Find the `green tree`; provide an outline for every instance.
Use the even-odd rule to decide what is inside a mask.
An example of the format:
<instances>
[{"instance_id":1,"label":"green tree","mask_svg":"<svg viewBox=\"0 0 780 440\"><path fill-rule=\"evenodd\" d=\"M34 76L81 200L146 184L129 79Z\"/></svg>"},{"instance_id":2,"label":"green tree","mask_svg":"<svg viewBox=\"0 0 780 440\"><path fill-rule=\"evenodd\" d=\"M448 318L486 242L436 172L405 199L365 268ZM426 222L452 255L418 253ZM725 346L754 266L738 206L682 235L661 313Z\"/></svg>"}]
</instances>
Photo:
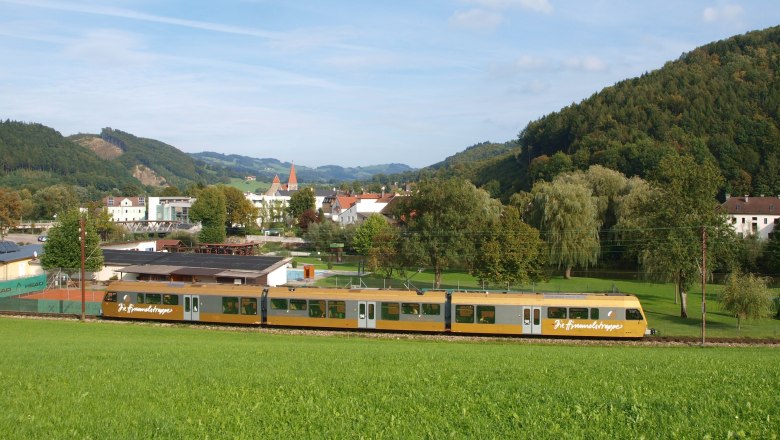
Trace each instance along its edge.
<instances>
[{"instance_id":1,"label":"green tree","mask_svg":"<svg viewBox=\"0 0 780 440\"><path fill-rule=\"evenodd\" d=\"M753 274L742 274L738 270L728 275L726 282L719 299L722 308L737 317L737 327L741 330L741 321L749 319L756 319L768 316L772 310L772 295L770 290L767 285L768 282L766 278L759 277Z\"/></svg>"},{"instance_id":2,"label":"green tree","mask_svg":"<svg viewBox=\"0 0 780 440\"><path fill-rule=\"evenodd\" d=\"M596 263L600 252L599 231L601 223L598 217L597 201L588 187L580 184L568 183L561 180L556 180L551 183L543 181L536 184L532 191L534 195L534 218L548 245L549 262L565 268L565 279L571 278L572 267L592 265Z\"/></svg>"},{"instance_id":3,"label":"green tree","mask_svg":"<svg viewBox=\"0 0 780 440\"><path fill-rule=\"evenodd\" d=\"M288 203L287 209L289 216L297 222L297 221L304 212L310 209L315 210L315 202L314 191L310 188L305 188L293 193Z\"/></svg>"},{"instance_id":4,"label":"green tree","mask_svg":"<svg viewBox=\"0 0 780 440\"><path fill-rule=\"evenodd\" d=\"M80 238L81 234L80 223L84 217L85 247L85 270L93 272L100 270L103 266L103 255L100 246L100 239L95 229L94 218L90 217L76 209L72 209L58 214L57 224L49 230L47 240L44 244L44 252L41 258L41 264L45 270L60 268L70 276L81 268L81 245Z\"/></svg>"},{"instance_id":5,"label":"green tree","mask_svg":"<svg viewBox=\"0 0 780 440\"><path fill-rule=\"evenodd\" d=\"M442 273L445 269L459 265L464 265L475 251L475 237L483 231L484 225L499 215L500 203L490 198L488 194L467 181L459 179L440 180L436 178L422 181L418 185L415 193L400 202L400 216L405 222L400 252L403 260L431 267L434 272L434 288L440 288Z\"/></svg>"},{"instance_id":6,"label":"green tree","mask_svg":"<svg viewBox=\"0 0 780 440\"><path fill-rule=\"evenodd\" d=\"M692 284L700 278L702 263L701 259L702 227L706 227L709 238L707 249L708 268L715 266L715 261L727 259L734 251L733 231L726 221L726 216L720 213L716 195L723 179L712 162L697 163L691 156L669 156L661 160L652 184L654 189L648 193L646 198L642 199L621 227L625 236L629 236L645 273L650 279L674 282L681 307L681 317L687 318L687 293ZM632 225L632 231L625 225Z\"/></svg>"},{"instance_id":7,"label":"green tree","mask_svg":"<svg viewBox=\"0 0 780 440\"><path fill-rule=\"evenodd\" d=\"M221 189L215 186L209 186L201 191L199 196L190 209L190 219L201 223L202 227L199 237L200 241L204 243L223 243L226 238L226 233L225 226L227 218L225 196Z\"/></svg>"},{"instance_id":8,"label":"green tree","mask_svg":"<svg viewBox=\"0 0 780 440\"><path fill-rule=\"evenodd\" d=\"M361 255L368 255L374 244L374 239L382 230L387 224L386 219L381 214L375 213L370 216L361 224L357 227L353 239L353 247L356 252Z\"/></svg>"},{"instance_id":9,"label":"green tree","mask_svg":"<svg viewBox=\"0 0 780 440\"><path fill-rule=\"evenodd\" d=\"M18 193L9 189L0 187L0 240L4 237L7 230L18 225L20 219L22 214L22 204L21 199Z\"/></svg>"},{"instance_id":10,"label":"green tree","mask_svg":"<svg viewBox=\"0 0 780 440\"><path fill-rule=\"evenodd\" d=\"M258 210L244 195L242 191L234 187L225 185L218 185L225 198L226 216L226 221L225 226L230 227L234 225L245 227L254 224L258 216Z\"/></svg>"},{"instance_id":11,"label":"green tree","mask_svg":"<svg viewBox=\"0 0 780 440\"><path fill-rule=\"evenodd\" d=\"M36 208L36 214L37 219L53 219L55 214L75 208L79 206L79 197L75 187L71 185L59 184L40 189L33 197Z\"/></svg>"},{"instance_id":12,"label":"green tree","mask_svg":"<svg viewBox=\"0 0 780 440\"><path fill-rule=\"evenodd\" d=\"M470 273L480 280L503 285L526 283L545 279L544 266L546 262L545 244L540 237L539 231L523 222L519 210L513 206L507 206L502 209L500 219L478 238L475 253L472 261Z\"/></svg>"}]
</instances>

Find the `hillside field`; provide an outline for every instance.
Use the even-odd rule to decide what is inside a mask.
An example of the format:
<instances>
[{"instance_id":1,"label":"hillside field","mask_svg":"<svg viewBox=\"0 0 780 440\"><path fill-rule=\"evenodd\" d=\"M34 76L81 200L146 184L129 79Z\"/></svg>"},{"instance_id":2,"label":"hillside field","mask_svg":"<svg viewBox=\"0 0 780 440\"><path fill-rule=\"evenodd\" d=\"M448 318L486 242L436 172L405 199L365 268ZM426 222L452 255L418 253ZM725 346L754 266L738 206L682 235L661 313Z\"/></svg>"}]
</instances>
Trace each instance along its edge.
<instances>
[{"instance_id":1,"label":"hillside field","mask_svg":"<svg viewBox=\"0 0 780 440\"><path fill-rule=\"evenodd\" d=\"M329 337L149 324L1 318L0 323L0 386L4 393L0 429L6 438L518 438L526 436L534 438L772 438L780 431L778 384L780 380L780 349L775 348L609 345L543 345L529 340L434 340L356 337L352 332Z\"/></svg>"}]
</instances>

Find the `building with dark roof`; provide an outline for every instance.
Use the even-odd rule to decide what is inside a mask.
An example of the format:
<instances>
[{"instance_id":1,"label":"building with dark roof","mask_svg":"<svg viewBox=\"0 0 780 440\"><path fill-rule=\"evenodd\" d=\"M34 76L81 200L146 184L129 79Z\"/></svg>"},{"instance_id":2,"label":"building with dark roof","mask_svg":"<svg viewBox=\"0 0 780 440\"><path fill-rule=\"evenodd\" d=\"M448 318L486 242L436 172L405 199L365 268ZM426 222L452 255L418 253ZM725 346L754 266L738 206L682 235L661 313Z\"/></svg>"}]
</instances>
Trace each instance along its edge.
<instances>
[{"instance_id":1,"label":"building with dark roof","mask_svg":"<svg viewBox=\"0 0 780 440\"><path fill-rule=\"evenodd\" d=\"M775 227L780 221L780 197L753 197L747 196L733 197L727 196L726 201L720 206L729 217L730 223L738 235L745 237L751 235L755 235L764 240L768 239L773 232Z\"/></svg>"},{"instance_id":2,"label":"building with dark roof","mask_svg":"<svg viewBox=\"0 0 780 440\"><path fill-rule=\"evenodd\" d=\"M103 249L105 267L97 276L98 280L118 279L148 281L169 281L215 283L248 284L275 286L284 284L287 280L286 270L292 258L264 256L249 256L214 254L182 253L131 251Z\"/></svg>"},{"instance_id":3,"label":"building with dark roof","mask_svg":"<svg viewBox=\"0 0 780 440\"><path fill-rule=\"evenodd\" d=\"M20 246L10 241L0 241L0 281L4 281L18 279L43 274L38 258L43 252L43 246L39 244L33 244Z\"/></svg>"}]
</instances>

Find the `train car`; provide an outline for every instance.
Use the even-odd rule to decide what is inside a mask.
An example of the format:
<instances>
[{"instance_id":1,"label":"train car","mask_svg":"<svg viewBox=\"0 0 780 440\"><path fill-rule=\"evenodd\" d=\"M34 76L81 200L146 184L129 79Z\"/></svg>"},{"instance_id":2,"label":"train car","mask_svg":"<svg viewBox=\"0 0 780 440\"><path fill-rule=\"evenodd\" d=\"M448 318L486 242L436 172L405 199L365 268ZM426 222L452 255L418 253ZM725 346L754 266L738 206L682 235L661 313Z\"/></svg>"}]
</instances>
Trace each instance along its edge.
<instances>
[{"instance_id":1,"label":"train car","mask_svg":"<svg viewBox=\"0 0 780 440\"><path fill-rule=\"evenodd\" d=\"M191 284L172 282L131 282L120 281L111 283L108 287L101 306L103 317L172 321L195 321L217 323L251 324L260 325L263 289L256 286L217 284Z\"/></svg>"},{"instance_id":2,"label":"train car","mask_svg":"<svg viewBox=\"0 0 780 440\"><path fill-rule=\"evenodd\" d=\"M264 287L243 285L199 284L118 281L110 284L102 304L103 317L176 321L198 321L219 323L336 329L367 329L418 332L448 332L466 334L525 335L538 336L632 338L642 338L647 332L647 323L641 305L635 296L622 294L575 294L426 291L355 289Z\"/></svg>"},{"instance_id":3,"label":"train car","mask_svg":"<svg viewBox=\"0 0 780 440\"><path fill-rule=\"evenodd\" d=\"M557 294L497 293L463 293L459 292L452 295L451 308L451 331L455 333L531 335L579 337L640 338L646 334L647 322L638 299L634 295L618 294Z\"/></svg>"},{"instance_id":4,"label":"train car","mask_svg":"<svg viewBox=\"0 0 780 440\"><path fill-rule=\"evenodd\" d=\"M430 332L445 332L445 317L447 296L445 291L433 291L421 292L397 290L306 288L291 289L283 288L269 288L268 293L268 306L266 323L271 326L311 327L317 328L368 329Z\"/></svg>"}]
</instances>

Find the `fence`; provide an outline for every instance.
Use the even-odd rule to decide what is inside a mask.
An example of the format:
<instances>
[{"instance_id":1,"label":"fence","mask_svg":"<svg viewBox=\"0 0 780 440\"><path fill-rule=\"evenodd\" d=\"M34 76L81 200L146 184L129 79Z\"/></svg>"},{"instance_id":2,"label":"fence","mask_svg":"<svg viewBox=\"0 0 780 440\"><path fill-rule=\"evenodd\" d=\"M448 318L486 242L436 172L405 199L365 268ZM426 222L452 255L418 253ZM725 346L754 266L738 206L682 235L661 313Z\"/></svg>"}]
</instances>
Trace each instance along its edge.
<instances>
[{"instance_id":1,"label":"fence","mask_svg":"<svg viewBox=\"0 0 780 440\"><path fill-rule=\"evenodd\" d=\"M73 271L50 270L41 275L4 281L0 282L0 312L38 313L72 315L80 315L82 311L82 294L79 280L73 280L67 274ZM100 315L102 298L105 292L105 286L86 281L84 296L85 315Z\"/></svg>"}]
</instances>

